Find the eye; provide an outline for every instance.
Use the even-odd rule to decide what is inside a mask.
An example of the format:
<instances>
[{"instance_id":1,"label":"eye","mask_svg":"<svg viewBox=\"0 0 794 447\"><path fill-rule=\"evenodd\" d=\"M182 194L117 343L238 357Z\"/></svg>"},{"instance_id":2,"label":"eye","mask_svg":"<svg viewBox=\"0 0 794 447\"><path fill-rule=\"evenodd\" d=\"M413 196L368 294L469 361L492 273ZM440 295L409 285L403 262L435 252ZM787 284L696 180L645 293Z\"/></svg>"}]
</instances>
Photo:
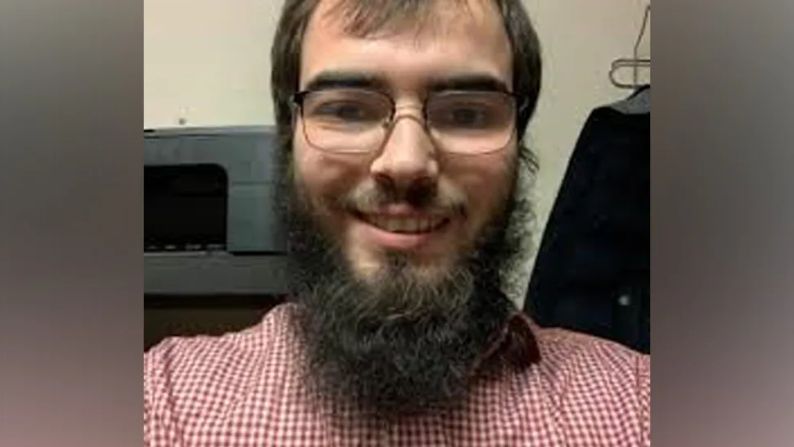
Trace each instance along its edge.
<instances>
[{"instance_id":1,"label":"eye","mask_svg":"<svg viewBox=\"0 0 794 447\"><path fill-rule=\"evenodd\" d=\"M432 126L439 130L473 130L486 129L493 126L496 119L493 109L486 105L470 103L456 103L454 104L445 104L441 107L435 108L429 118L432 120Z\"/></svg>"},{"instance_id":2,"label":"eye","mask_svg":"<svg viewBox=\"0 0 794 447\"><path fill-rule=\"evenodd\" d=\"M365 104L356 102L346 101L336 101L320 104L313 112L313 114L324 119L331 119L346 122L367 122L377 120L377 113Z\"/></svg>"},{"instance_id":3,"label":"eye","mask_svg":"<svg viewBox=\"0 0 794 447\"><path fill-rule=\"evenodd\" d=\"M490 91L486 92L456 92L442 93L429 99L427 106L427 116L430 127L440 132L461 132L466 134L502 131L512 122L513 106L509 96L499 92Z\"/></svg>"},{"instance_id":4,"label":"eye","mask_svg":"<svg viewBox=\"0 0 794 447\"><path fill-rule=\"evenodd\" d=\"M464 108L462 107L449 111L449 123L456 126L465 127L479 127L488 121L487 111L471 107Z\"/></svg>"}]
</instances>

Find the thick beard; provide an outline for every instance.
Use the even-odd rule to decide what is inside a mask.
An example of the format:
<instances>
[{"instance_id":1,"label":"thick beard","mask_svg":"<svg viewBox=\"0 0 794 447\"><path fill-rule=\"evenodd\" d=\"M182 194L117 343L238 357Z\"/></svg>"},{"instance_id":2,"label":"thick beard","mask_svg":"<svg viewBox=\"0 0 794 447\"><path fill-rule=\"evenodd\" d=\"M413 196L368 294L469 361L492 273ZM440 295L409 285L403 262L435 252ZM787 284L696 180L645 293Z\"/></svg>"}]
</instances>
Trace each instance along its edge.
<instances>
[{"instance_id":1,"label":"thick beard","mask_svg":"<svg viewBox=\"0 0 794 447\"><path fill-rule=\"evenodd\" d=\"M293 297L299 305L297 328L308 354L307 383L315 392L336 402L345 401L366 412L388 417L432 411L459 403L466 396L476 372L480 358L495 341L515 307L501 290L501 274L520 247L508 231L508 219L516 209L515 181L511 182L508 204L483 230L475 245L475 249L439 278L429 281L421 279L405 257L391 253L373 279L362 281L354 275L340 247L326 235L318 221L321 217L312 209L291 180L281 184L290 199L286 210Z\"/></svg>"}]
</instances>

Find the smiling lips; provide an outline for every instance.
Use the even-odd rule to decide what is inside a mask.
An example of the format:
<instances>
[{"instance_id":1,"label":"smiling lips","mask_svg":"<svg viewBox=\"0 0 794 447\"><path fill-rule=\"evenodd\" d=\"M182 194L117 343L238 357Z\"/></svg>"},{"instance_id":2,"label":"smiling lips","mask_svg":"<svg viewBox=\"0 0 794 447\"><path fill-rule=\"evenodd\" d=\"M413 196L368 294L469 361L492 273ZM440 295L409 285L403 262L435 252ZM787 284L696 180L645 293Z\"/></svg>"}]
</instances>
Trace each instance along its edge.
<instances>
[{"instance_id":1,"label":"smiling lips","mask_svg":"<svg viewBox=\"0 0 794 447\"><path fill-rule=\"evenodd\" d=\"M379 214L360 214L359 217L366 222L382 230L394 233L407 234L418 234L429 233L443 226L449 219L441 216L425 215L402 216Z\"/></svg>"}]
</instances>

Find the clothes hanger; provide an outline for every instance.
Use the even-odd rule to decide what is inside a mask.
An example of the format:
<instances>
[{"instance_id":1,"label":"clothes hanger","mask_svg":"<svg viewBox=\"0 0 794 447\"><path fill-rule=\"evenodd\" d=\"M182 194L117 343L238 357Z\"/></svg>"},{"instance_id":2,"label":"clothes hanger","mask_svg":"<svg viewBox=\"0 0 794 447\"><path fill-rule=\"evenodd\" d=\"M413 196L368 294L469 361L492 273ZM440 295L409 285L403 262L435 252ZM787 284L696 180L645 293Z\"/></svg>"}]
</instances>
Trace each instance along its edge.
<instances>
[{"instance_id":1,"label":"clothes hanger","mask_svg":"<svg viewBox=\"0 0 794 447\"><path fill-rule=\"evenodd\" d=\"M612 84L619 88L635 89L639 87L639 68L650 68L651 62L651 58L639 58L638 54L640 44L647 28L650 14L650 4L648 4L645 9L644 17L639 35L635 43L633 51L633 58L621 58L617 59L612 62L609 77ZM631 84L619 81L615 76L616 72L623 68L631 68L633 75Z\"/></svg>"}]
</instances>

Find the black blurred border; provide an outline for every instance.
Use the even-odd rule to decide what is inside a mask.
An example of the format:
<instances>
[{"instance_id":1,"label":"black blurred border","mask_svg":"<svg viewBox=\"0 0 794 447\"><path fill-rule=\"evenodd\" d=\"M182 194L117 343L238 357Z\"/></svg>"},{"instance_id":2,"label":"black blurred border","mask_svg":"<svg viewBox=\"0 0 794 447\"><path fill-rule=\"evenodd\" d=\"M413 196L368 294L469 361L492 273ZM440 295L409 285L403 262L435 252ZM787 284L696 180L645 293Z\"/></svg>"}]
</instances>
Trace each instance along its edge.
<instances>
[{"instance_id":1,"label":"black blurred border","mask_svg":"<svg viewBox=\"0 0 794 447\"><path fill-rule=\"evenodd\" d=\"M0 446L136 446L142 443L142 385L141 372L143 296L142 283L142 126L143 2L66 1L0 1Z\"/></svg>"}]
</instances>

